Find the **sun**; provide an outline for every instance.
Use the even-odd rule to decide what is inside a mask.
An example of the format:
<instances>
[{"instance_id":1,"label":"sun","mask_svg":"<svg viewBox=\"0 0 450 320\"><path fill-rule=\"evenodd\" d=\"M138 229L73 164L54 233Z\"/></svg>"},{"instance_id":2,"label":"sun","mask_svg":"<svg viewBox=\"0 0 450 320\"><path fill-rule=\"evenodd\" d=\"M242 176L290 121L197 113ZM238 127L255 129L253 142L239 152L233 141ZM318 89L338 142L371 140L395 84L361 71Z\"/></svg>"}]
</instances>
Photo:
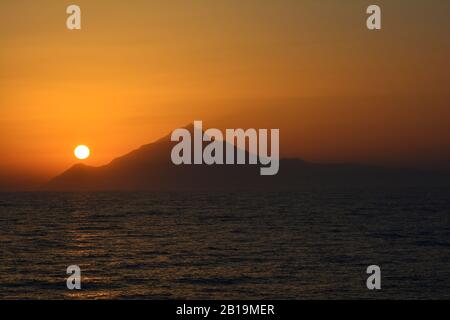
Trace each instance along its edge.
<instances>
[{"instance_id":1,"label":"sun","mask_svg":"<svg viewBox=\"0 0 450 320\"><path fill-rule=\"evenodd\" d=\"M78 145L74 150L74 154L76 158L82 160L87 159L90 155L90 150L87 146L83 145Z\"/></svg>"}]
</instances>

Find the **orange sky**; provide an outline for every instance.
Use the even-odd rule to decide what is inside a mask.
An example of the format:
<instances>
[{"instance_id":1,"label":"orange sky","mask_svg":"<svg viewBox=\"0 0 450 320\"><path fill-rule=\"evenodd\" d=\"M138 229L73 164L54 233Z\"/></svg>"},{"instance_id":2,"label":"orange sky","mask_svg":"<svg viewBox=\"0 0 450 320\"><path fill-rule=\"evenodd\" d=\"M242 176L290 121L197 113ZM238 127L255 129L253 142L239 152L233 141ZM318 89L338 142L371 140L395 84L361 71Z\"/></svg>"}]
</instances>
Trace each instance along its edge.
<instances>
[{"instance_id":1,"label":"orange sky","mask_svg":"<svg viewBox=\"0 0 450 320\"><path fill-rule=\"evenodd\" d=\"M202 1L131 1L95 0L59 1L1 0L0 9L0 175L36 175L46 178L63 171L74 163L73 148L82 143L91 147L92 155L87 164L100 165L194 120L203 120L207 127L246 127L281 128L281 154L322 162L355 162L433 167L450 167L450 71L448 59L450 55L450 3L446 1L376 1L383 8L383 31L371 32L365 28L365 9L371 1L293 1L240 1L234 0ZM65 26L65 8L72 3L80 5L82 12L82 31L68 31Z\"/></svg>"}]
</instances>

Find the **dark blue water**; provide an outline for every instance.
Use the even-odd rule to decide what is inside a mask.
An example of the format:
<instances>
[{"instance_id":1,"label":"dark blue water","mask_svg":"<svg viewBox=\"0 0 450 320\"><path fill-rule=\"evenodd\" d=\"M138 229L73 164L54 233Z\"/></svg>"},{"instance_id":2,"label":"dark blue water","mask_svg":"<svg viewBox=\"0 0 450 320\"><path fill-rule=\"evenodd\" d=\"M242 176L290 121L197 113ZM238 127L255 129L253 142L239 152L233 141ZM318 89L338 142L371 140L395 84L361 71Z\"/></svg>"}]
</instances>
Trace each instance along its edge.
<instances>
[{"instance_id":1,"label":"dark blue water","mask_svg":"<svg viewBox=\"0 0 450 320\"><path fill-rule=\"evenodd\" d=\"M273 298L277 299L404 298L450 298L450 190L398 190L314 190L292 193L223 193L219 194L119 193L0 193L0 298L46 298L50 299L73 298L135 298L158 299L162 298L213 299L217 298L250 299ZM373 264L380 265L382 270L382 291L369 291L366 287L366 267ZM82 272L82 291L66 290L66 268L70 265L80 265Z\"/></svg>"}]
</instances>

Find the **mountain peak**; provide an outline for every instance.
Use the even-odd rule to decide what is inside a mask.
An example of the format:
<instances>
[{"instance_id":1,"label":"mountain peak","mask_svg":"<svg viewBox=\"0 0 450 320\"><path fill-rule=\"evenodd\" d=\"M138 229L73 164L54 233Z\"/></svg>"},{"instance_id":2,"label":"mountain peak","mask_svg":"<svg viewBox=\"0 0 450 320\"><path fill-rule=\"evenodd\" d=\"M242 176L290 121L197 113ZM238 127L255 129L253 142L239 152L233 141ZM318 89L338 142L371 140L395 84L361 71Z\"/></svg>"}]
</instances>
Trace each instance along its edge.
<instances>
[{"instance_id":1,"label":"mountain peak","mask_svg":"<svg viewBox=\"0 0 450 320\"><path fill-rule=\"evenodd\" d=\"M94 167L79 163L48 182L44 189L54 191L96 191L119 190L187 191L200 190L208 191L215 190L296 190L300 188L326 187L337 186L341 187L358 186L380 186L404 185L411 186L428 184L448 186L448 175L426 174L416 171L412 172L400 169L374 168L369 166L329 164L318 164L310 163L300 159L282 159L279 164L280 172L273 176L260 176L260 166L249 165L174 165L171 160L171 153L173 146L178 142L171 142L170 134L153 143L147 144L125 155L115 159L108 164L100 167ZM194 122L183 127L192 133L194 129Z\"/></svg>"}]
</instances>

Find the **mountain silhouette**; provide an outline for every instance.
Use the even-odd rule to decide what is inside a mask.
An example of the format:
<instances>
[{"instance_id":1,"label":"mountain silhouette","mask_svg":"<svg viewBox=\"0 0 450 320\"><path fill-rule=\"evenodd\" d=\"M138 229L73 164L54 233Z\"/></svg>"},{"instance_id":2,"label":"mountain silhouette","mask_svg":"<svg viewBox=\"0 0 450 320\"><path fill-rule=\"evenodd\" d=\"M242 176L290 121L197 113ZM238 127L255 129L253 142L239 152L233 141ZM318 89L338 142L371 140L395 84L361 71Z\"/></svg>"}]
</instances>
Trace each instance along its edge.
<instances>
[{"instance_id":1,"label":"mountain silhouette","mask_svg":"<svg viewBox=\"0 0 450 320\"><path fill-rule=\"evenodd\" d=\"M312 163L299 159L280 159L279 172L276 176L260 176L260 165L178 165L174 165L171 160L171 151L176 142L171 142L170 134L153 143L143 145L138 149L113 160L109 164L98 167L77 164L48 182L42 189L48 191L134 191L143 190L156 191L227 190L231 191L248 190L295 190L304 188L327 187L421 186L426 185L440 186L444 185L448 186L449 175L409 169L387 168L382 167L348 164L320 164ZM193 124L185 128L193 133ZM235 155L237 149L234 145Z\"/></svg>"}]
</instances>

